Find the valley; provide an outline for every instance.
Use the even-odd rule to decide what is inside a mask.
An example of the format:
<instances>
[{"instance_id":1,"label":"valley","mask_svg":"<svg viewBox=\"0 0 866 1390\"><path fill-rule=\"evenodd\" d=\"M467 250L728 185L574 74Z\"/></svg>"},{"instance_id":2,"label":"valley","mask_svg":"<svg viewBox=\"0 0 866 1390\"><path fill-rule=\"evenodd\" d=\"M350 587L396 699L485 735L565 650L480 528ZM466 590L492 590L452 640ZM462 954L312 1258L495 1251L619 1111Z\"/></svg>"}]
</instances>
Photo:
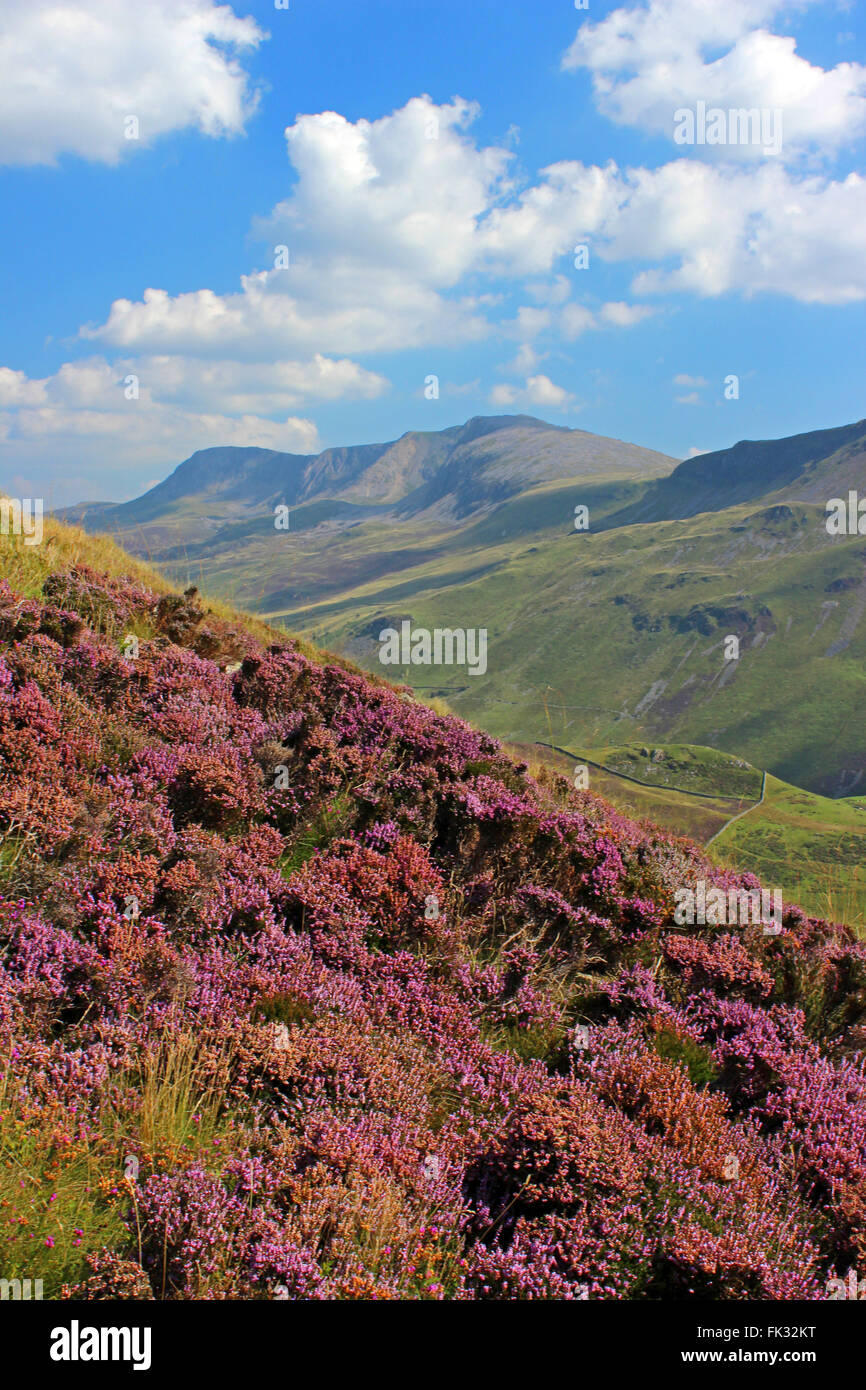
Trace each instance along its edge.
<instances>
[{"instance_id":1,"label":"valley","mask_svg":"<svg viewBox=\"0 0 866 1390\"><path fill-rule=\"evenodd\" d=\"M274 455L264 450L214 449L195 455L143 498L114 507L76 508L66 518L110 534L175 582L192 584L418 692L518 748L552 745L596 758L601 791L617 806L705 842L713 854L776 878L785 891L828 914L832 901L849 920L862 920L866 899L860 868L866 810L866 540L827 526L827 503L866 483L866 422L781 440L748 442L679 464L654 451L521 417L502 416L389 443L327 451L321 456ZM380 632L417 630L485 631L485 671L443 662L381 664ZM770 789L765 803L719 835L720 828L757 797L763 770ZM586 507L589 529L575 529L575 516ZM734 636L737 659L725 659Z\"/></svg>"}]
</instances>

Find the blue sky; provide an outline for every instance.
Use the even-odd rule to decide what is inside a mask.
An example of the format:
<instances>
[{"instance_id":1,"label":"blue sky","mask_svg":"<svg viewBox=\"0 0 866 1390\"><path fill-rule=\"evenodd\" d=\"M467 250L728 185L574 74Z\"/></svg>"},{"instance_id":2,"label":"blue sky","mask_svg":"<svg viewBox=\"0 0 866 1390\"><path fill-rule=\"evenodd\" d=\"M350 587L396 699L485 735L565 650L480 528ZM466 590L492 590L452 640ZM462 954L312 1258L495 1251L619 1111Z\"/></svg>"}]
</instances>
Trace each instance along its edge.
<instances>
[{"instance_id":1,"label":"blue sky","mask_svg":"<svg viewBox=\"0 0 866 1390\"><path fill-rule=\"evenodd\" d=\"M247 443L302 452L452 425L476 414L524 413L684 455L751 437L776 437L861 419L866 288L866 75L863 7L806 0L658 0L620 5L504 0L290 0L290 8L175 0L0 0L0 303L0 487L53 503L136 496L198 447ZM783 144L775 154L760 144L676 144L675 111L707 108L782 111ZM574 267L575 245L589 247L589 266ZM736 374L740 397L726 400L723 382ZM288 246L289 268L275 267L275 246ZM424 381L435 374L439 398L425 397ZM138 139L126 139L128 117L138 118Z\"/></svg>"}]
</instances>

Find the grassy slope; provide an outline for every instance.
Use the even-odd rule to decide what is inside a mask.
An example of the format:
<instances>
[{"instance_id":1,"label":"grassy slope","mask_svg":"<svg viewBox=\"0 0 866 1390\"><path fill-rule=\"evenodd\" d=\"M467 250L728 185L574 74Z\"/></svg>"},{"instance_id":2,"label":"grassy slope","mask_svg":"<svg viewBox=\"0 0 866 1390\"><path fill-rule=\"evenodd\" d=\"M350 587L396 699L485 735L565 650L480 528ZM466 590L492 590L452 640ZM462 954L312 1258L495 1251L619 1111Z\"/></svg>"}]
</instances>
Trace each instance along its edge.
<instances>
[{"instance_id":1,"label":"grassy slope","mask_svg":"<svg viewBox=\"0 0 866 1390\"><path fill-rule=\"evenodd\" d=\"M866 869L863 864L863 846L866 841L866 798L827 799L768 775L764 802L758 804L762 777L759 770L711 749L681 745L642 750L664 752L664 761L649 763L638 746L573 750L573 757L538 745L515 745L515 752L535 768L546 764L571 779L575 765L581 758L589 763L589 787L624 813L704 843L713 838L709 856L720 865L753 872L809 912L866 931ZM745 810L746 814L727 830L728 822ZM631 778L656 782L653 786L641 785ZM729 795L706 796L714 788Z\"/></svg>"},{"instance_id":2,"label":"grassy slope","mask_svg":"<svg viewBox=\"0 0 866 1390\"><path fill-rule=\"evenodd\" d=\"M808 909L862 925L866 917L866 881L860 867L866 820L863 802L799 790L802 782L819 781L828 763L856 770L866 742L863 712L863 637L858 634L859 586L832 592L832 583L861 573L862 540L826 540L817 507L795 507L793 519L764 520L749 504L719 516L585 535L562 533L575 496L589 496L594 521L621 502L626 483L590 491L557 483L535 489L461 532L448 535L401 527L401 550L388 546L389 527L377 518L349 531L297 531L277 537L283 556L277 577L285 594L330 586L335 595L305 608L271 609L263 593L275 580L275 539L271 532L237 554L230 548L219 561L199 562L208 586L251 607L266 605L272 619L308 634L382 677L371 635L383 617L411 616L418 625L488 626L490 636L489 671L477 679L443 669L387 671L390 677L415 685L424 700L443 698L451 709L517 746L543 741L571 749L656 786L644 787L609 773L594 771L593 786L622 810L705 842L758 795L757 767L771 766L781 775L764 805L714 842L714 855L761 872ZM704 634L689 622L719 623L706 609L725 584L733 611L746 615ZM744 639L740 663L728 679L721 657L721 636L739 624ZM98 565L130 567L124 553L102 540ZM395 571L341 591L339 585L382 567L382 555ZM851 646L833 658L814 661L816 644L825 652L848 635ZM24 552L39 573L51 566L50 550ZM95 541L71 530L63 544L87 550ZM182 580L199 578L193 562L169 567ZM663 763L643 758L640 747L665 748ZM670 724L678 731L676 743L659 733ZM719 793L715 801L689 795L688 791Z\"/></svg>"},{"instance_id":3,"label":"grassy slope","mask_svg":"<svg viewBox=\"0 0 866 1390\"><path fill-rule=\"evenodd\" d=\"M793 523L769 520L749 504L716 516L582 535L532 521L533 530L519 531L513 503L496 539L494 517L439 546L428 536L429 558L309 604L268 605L268 615L375 670L377 663L376 627L381 617L411 617L418 626L486 627L489 634L488 673L476 679L446 668L399 672L421 691L445 694L457 712L510 741L577 741L586 747L640 741L710 745L770 769L779 777L826 794L852 790L853 779L866 773L866 636L862 538L828 538L818 506L799 506ZM318 546L319 561L337 585L348 537L331 542L302 537L290 555L299 579L283 591L315 585L308 553ZM353 556L389 548L386 529L370 527ZM740 637L741 657L736 665L723 660L723 640L730 632ZM212 575L221 592L240 576L227 564ZM561 490L551 504L561 519L566 501Z\"/></svg>"},{"instance_id":4,"label":"grassy slope","mask_svg":"<svg viewBox=\"0 0 866 1390\"><path fill-rule=\"evenodd\" d=\"M711 847L711 856L718 862L754 872L765 881L782 886L788 895L811 912L854 925L861 931L866 927L866 866L862 849L866 843L866 798L826 799L772 777L768 777L765 801L759 809L731 826Z\"/></svg>"},{"instance_id":5,"label":"grassy slope","mask_svg":"<svg viewBox=\"0 0 866 1390\"><path fill-rule=\"evenodd\" d=\"M50 519L44 521L44 542L38 546L27 546L19 540L0 535L0 580L5 579L15 591L29 597L41 597L43 583L50 574L69 567L83 565L114 579L125 578L147 586L158 594L175 593L175 585L156 568L130 555L109 537L88 535L83 529ZM281 634L253 614L243 612L220 598L209 595L207 601L211 610L221 619L242 624L257 640L268 642L281 639ZM321 659L322 653L311 643L299 638L299 648L308 656ZM342 666L347 665L339 655L327 657Z\"/></svg>"},{"instance_id":6,"label":"grassy slope","mask_svg":"<svg viewBox=\"0 0 866 1390\"><path fill-rule=\"evenodd\" d=\"M605 750L573 751L569 754L538 744L511 744L515 754L527 762L534 771L546 765L572 781L575 766L581 763L588 766L589 788L625 814L639 821L648 821L703 843L719 831L731 818L751 803L738 797L724 795L700 797L661 785L654 787L643 786L597 764Z\"/></svg>"}]
</instances>

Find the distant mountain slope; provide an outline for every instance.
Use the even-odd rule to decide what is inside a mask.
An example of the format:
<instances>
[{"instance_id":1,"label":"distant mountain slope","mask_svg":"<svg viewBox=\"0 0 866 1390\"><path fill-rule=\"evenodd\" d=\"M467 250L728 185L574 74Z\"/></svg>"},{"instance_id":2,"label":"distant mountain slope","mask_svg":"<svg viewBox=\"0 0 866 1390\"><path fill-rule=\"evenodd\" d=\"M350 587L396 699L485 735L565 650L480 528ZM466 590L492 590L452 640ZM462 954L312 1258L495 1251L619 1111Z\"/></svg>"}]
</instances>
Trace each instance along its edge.
<instances>
[{"instance_id":1,"label":"distant mountain slope","mask_svg":"<svg viewBox=\"0 0 866 1390\"><path fill-rule=\"evenodd\" d=\"M639 742L710 745L814 792L837 797L862 793L866 785L866 538L827 535L825 501L857 486L866 491L866 421L775 441L746 442L671 467L660 455L525 417L498 417L429 435L412 433L394 444L326 452L313 460L255 450L215 450L196 455L142 500L92 516L93 529L115 530L128 547L161 561L174 580L197 582L378 670L378 632L404 617L422 626L484 627L489 633L489 670L473 681L453 668L406 669L399 675L510 742L593 746ZM291 532L274 532L272 503L292 487ZM729 635L740 639L740 658L726 663L722 646ZM574 531L576 504L589 507L590 531Z\"/></svg>"},{"instance_id":2,"label":"distant mountain slope","mask_svg":"<svg viewBox=\"0 0 866 1390\"><path fill-rule=\"evenodd\" d=\"M651 479L670 470L676 461L655 451L582 431L553 426L530 416L474 417L465 424L436 432L412 431L389 443L330 448L317 455L295 455L257 448L217 447L196 452L143 497L114 506L102 503L77 505L58 514L63 519L119 535L132 550L158 557L171 539L171 523L183 517L182 538L186 545L208 539L218 522L267 517L277 503L295 506L326 498L364 505L393 506L401 519L429 511L442 520L474 516L539 482L578 476Z\"/></svg>"},{"instance_id":3,"label":"distant mountain slope","mask_svg":"<svg viewBox=\"0 0 866 1390\"><path fill-rule=\"evenodd\" d=\"M741 441L728 449L704 454L683 462L666 477L651 481L641 498L605 519L606 528L641 522L680 519L704 512L715 511L783 491L786 500L823 501L851 485L866 483L866 419L850 425L768 441Z\"/></svg>"},{"instance_id":4,"label":"distant mountain slope","mask_svg":"<svg viewBox=\"0 0 866 1390\"><path fill-rule=\"evenodd\" d=\"M453 667L406 667L397 674L426 695L441 695L460 713L514 743L538 740L585 747L640 741L703 744L743 757L791 783L830 795L849 795L866 787L866 537L829 537L822 506L788 504L756 508L746 505L688 519L581 534L566 531L567 518L530 533L472 545L473 528L437 549L419 535L403 552L405 568L365 574L352 570L366 555L351 531L315 542L306 532L293 538L291 587L297 592L323 569L357 578L353 586L319 600L269 605L268 614L376 670L381 629L408 617L417 627L484 627L488 633L488 670L475 680ZM210 578L267 585L273 550L264 542L251 569L225 557ZM724 645L730 635L739 640L739 658L725 660ZM272 569L276 595L288 588L287 575Z\"/></svg>"}]
</instances>

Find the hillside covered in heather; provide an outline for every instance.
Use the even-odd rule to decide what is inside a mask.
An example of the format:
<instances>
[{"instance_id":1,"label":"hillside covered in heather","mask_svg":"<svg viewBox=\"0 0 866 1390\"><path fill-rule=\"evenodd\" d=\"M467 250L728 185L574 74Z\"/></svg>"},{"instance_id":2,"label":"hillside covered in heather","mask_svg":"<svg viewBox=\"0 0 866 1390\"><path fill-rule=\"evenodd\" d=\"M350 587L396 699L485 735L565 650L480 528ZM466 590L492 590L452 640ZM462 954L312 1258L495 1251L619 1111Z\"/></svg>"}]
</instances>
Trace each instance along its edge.
<instances>
[{"instance_id":1,"label":"hillside covered in heather","mask_svg":"<svg viewBox=\"0 0 866 1390\"><path fill-rule=\"evenodd\" d=\"M489 737L288 639L273 640L206 610L194 593L177 597L79 565L55 568L34 596L3 580L0 597L0 1276L43 1277L48 1298L825 1299L829 1280L866 1260L866 1079L863 1071L866 953L851 934L786 906L783 929L675 927L673 894L702 880L730 890L757 886L712 867L691 844L634 824L559 777L535 781Z\"/></svg>"}]
</instances>

